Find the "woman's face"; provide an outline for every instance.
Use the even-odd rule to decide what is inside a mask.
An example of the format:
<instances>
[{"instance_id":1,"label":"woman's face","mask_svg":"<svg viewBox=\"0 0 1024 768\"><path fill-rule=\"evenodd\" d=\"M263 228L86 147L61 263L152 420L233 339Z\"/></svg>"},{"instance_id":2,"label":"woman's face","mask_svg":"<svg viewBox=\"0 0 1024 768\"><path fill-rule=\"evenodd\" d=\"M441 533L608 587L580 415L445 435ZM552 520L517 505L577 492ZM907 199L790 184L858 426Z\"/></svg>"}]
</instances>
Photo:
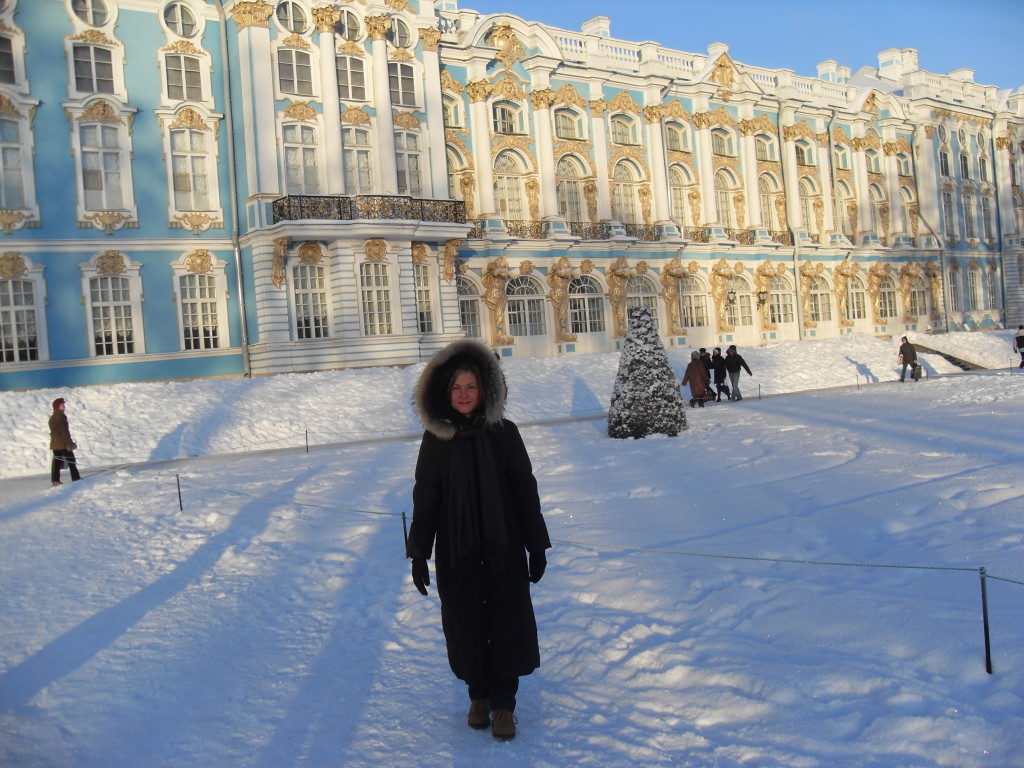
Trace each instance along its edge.
<instances>
[{"instance_id":1,"label":"woman's face","mask_svg":"<svg viewBox=\"0 0 1024 768\"><path fill-rule=\"evenodd\" d=\"M451 405L454 410L463 415L469 415L477 408L480 398L480 391L476 376L471 371L462 371L456 378L451 387Z\"/></svg>"}]
</instances>

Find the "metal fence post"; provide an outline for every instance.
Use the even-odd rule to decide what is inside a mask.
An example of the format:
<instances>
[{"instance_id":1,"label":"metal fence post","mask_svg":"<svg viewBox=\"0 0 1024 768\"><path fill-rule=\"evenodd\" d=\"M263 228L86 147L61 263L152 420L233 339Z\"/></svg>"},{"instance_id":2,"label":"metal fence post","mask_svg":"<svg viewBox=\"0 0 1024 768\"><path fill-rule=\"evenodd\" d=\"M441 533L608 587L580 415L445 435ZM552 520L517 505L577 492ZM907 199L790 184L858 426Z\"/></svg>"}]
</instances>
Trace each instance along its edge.
<instances>
[{"instance_id":1,"label":"metal fence post","mask_svg":"<svg viewBox=\"0 0 1024 768\"><path fill-rule=\"evenodd\" d=\"M987 585L986 580L987 576L985 567L979 567L979 573L981 590L982 606L983 624L985 651L985 665L988 675L993 673L991 654L990 632L989 623L987 595Z\"/></svg>"}]
</instances>

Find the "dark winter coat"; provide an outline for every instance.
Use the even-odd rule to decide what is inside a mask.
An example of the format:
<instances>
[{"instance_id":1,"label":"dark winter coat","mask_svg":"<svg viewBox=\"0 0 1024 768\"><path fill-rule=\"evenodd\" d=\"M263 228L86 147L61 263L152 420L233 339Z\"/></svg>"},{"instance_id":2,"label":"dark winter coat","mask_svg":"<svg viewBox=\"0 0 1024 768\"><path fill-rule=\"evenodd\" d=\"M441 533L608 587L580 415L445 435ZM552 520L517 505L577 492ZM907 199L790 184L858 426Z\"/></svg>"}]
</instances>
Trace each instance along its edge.
<instances>
[{"instance_id":1,"label":"dark winter coat","mask_svg":"<svg viewBox=\"0 0 1024 768\"><path fill-rule=\"evenodd\" d=\"M733 373L739 372L741 368L746 370L748 375L752 375L751 371L744 359L739 353L733 353L725 355L725 363L728 372Z\"/></svg>"},{"instance_id":2,"label":"dark winter coat","mask_svg":"<svg viewBox=\"0 0 1024 768\"><path fill-rule=\"evenodd\" d=\"M413 520L409 532L407 555L413 558L430 558L433 550L436 581L450 666L455 675L466 682L494 681L530 674L540 663L536 623L532 605L526 552L543 551L551 546L541 510L537 485L525 446L516 425L502 416L505 393L499 362L484 345L471 341L460 341L439 352L425 368L416 391L416 405L425 426L415 472ZM494 461L507 542L503 568L498 571L482 562L467 572L455 572L450 556L449 505L453 460L459 453L458 441L474 439L474 429L483 429ZM482 373L483 403L474 425L463 425L451 410L447 384L459 360L470 359Z\"/></svg>"},{"instance_id":3,"label":"dark winter coat","mask_svg":"<svg viewBox=\"0 0 1024 768\"><path fill-rule=\"evenodd\" d=\"M709 382L707 370L700 358L691 360L686 369L681 383L685 385L689 384L692 399L693 398L702 398L713 394L708 386Z\"/></svg>"},{"instance_id":4,"label":"dark winter coat","mask_svg":"<svg viewBox=\"0 0 1024 768\"><path fill-rule=\"evenodd\" d=\"M727 370L726 359L720 354L712 355L711 362L714 382L717 384L725 382L727 377Z\"/></svg>"},{"instance_id":5,"label":"dark winter coat","mask_svg":"<svg viewBox=\"0 0 1024 768\"><path fill-rule=\"evenodd\" d=\"M74 443L70 433L68 420L66 414L61 409L54 409L49 421L50 439L50 450L64 450L69 451L73 450Z\"/></svg>"},{"instance_id":6,"label":"dark winter coat","mask_svg":"<svg viewBox=\"0 0 1024 768\"><path fill-rule=\"evenodd\" d=\"M899 363L914 364L917 359L917 354L913 345L907 341L901 344L899 351Z\"/></svg>"}]
</instances>

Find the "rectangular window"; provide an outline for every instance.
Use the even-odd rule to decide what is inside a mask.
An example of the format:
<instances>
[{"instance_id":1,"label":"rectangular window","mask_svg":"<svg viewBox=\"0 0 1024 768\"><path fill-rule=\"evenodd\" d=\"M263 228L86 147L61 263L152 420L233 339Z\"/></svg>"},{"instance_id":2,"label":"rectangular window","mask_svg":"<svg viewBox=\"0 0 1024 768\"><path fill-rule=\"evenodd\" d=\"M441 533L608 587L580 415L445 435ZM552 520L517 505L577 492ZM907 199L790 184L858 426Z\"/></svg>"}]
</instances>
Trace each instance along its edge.
<instances>
[{"instance_id":1,"label":"rectangular window","mask_svg":"<svg viewBox=\"0 0 1024 768\"><path fill-rule=\"evenodd\" d=\"M11 39L7 37L0 37L0 83L8 84L12 84L16 83L15 74L13 49Z\"/></svg>"},{"instance_id":2,"label":"rectangular window","mask_svg":"<svg viewBox=\"0 0 1024 768\"><path fill-rule=\"evenodd\" d=\"M114 126L92 124L80 126L80 135L82 154L82 171L85 208L89 210L109 210L122 208L121 153L119 143L118 131Z\"/></svg>"},{"instance_id":3,"label":"rectangular window","mask_svg":"<svg viewBox=\"0 0 1024 768\"><path fill-rule=\"evenodd\" d=\"M310 339L323 338L329 336L329 324L325 272L323 267L316 265L295 265L293 271L293 289L295 309L296 339Z\"/></svg>"},{"instance_id":4,"label":"rectangular window","mask_svg":"<svg viewBox=\"0 0 1024 768\"><path fill-rule=\"evenodd\" d=\"M955 214L954 209L952 193L945 191L942 195L942 199L944 222L944 229L948 236L955 236L957 231Z\"/></svg>"},{"instance_id":5,"label":"rectangular window","mask_svg":"<svg viewBox=\"0 0 1024 768\"><path fill-rule=\"evenodd\" d=\"M168 93L169 99L201 101L203 97L200 70L200 62L198 58L191 56L169 54L166 58L166 72Z\"/></svg>"},{"instance_id":6,"label":"rectangular window","mask_svg":"<svg viewBox=\"0 0 1024 768\"><path fill-rule=\"evenodd\" d=\"M349 100L366 101L365 75L363 61L354 57L341 56L337 58L336 63L339 99Z\"/></svg>"},{"instance_id":7,"label":"rectangular window","mask_svg":"<svg viewBox=\"0 0 1024 768\"><path fill-rule=\"evenodd\" d=\"M216 279L213 275L190 274L181 276L179 280L180 306L182 321L184 350L216 349L220 347L218 308L216 293Z\"/></svg>"},{"instance_id":8,"label":"rectangular window","mask_svg":"<svg viewBox=\"0 0 1024 768\"><path fill-rule=\"evenodd\" d=\"M172 171L175 209L179 211L204 211L210 209L207 157L205 150L205 135L199 131L186 129L171 131Z\"/></svg>"},{"instance_id":9,"label":"rectangular window","mask_svg":"<svg viewBox=\"0 0 1024 768\"><path fill-rule=\"evenodd\" d=\"M0 280L0 362L25 362L39 359L39 344L33 282L25 280Z\"/></svg>"},{"instance_id":10,"label":"rectangular window","mask_svg":"<svg viewBox=\"0 0 1024 768\"><path fill-rule=\"evenodd\" d=\"M343 152L343 162L345 181L345 191L349 194L367 194L373 191L372 157L369 142L369 132L363 129L351 128L342 128Z\"/></svg>"},{"instance_id":11,"label":"rectangular window","mask_svg":"<svg viewBox=\"0 0 1024 768\"><path fill-rule=\"evenodd\" d=\"M392 333L389 278L389 269L387 264L379 262L364 262L360 267L360 282L364 335L386 335Z\"/></svg>"},{"instance_id":12,"label":"rectangular window","mask_svg":"<svg viewBox=\"0 0 1024 768\"><path fill-rule=\"evenodd\" d=\"M474 298L460 296L459 301L460 323L467 337L476 338L480 338L481 334L479 305L479 301Z\"/></svg>"},{"instance_id":13,"label":"rectangular window","mask_svg":"<svg viewBox=\"0 0 1024 768\"><path fill-rule=\"evenodd\" d=\"M290 49L279 49L278 54L279 89L284 93L306 96L313 96L312 77L312 71L309 54L304 52Z\"/></svg>"},{"instance_id":14,"label":"rectangular window","mask_svg":"<svg viewBox=\"0 0 1024 768\"><path fill-rule=\"evenodd\" d=\"M966 154L960 156L960 169L962 178L966 179L970 178L970 162L969 158Z\"/></svg>"},{"instance_id":15,"label":"rectangular window","mask_svg":"<svg viewBox=\"0 0 1024 768\"><path fill-rule=\"evenodd\" d=\"M510 334L516 337L537 336L544 335L545 331L543 298L510 297L507 304L508 324Z\"/></svg>"},{"instance_id":16,"label":"rectangular window","mask_svg":"<svg viewBox=\"0 0 1024 768\"><path fill-rule=\"evenodd\" d=\"M940 172L942 176L951 176L950 167L950 160L949 153L944 151L939 154L940 162Z\"/></svg>"},{"instance_id":17,"label":"rectangular window","mask_svg":"<svg viewBox=\"0 0 1024 768\"><path fill-rule=\"evenodd\" d=\"M130 286L128 277L102 276L90 278L90 294L94 351L97 356L104 356L130 354L135 351L135 345Z\"/></svg>"},{"instance_id":18,"label":"rectangular window","mask_svg":"<svg viewBox=\"0 0 1024 768\"><path fill-rule=\"evenodd\" d=\"M431 297L429 268L424 264L413 264L416 298L418 333L432 333L434 329L432 304Z\"/></svg>"},{"instance_id":19,"label":"rectangular window","mask_svg":"<svg viewBox=\"0 0 1024 768\"><path fill-rule=\"evenodd\" d=\"M76 87L76 91L90 93L114 93L112 54L109 50L89 45L74 45L73 50L73 58Z\"/></svg>"},{"instance_id":20,"label":"rectangular window","mask_svg":"<svg viewBox=\"0 0 1024 768\"><path fill-rule=\"evenodd\" d=\"M793 294L788 293L771 293L770 297L769 310L770 322L774 324L789 323L794 322L794 315Z\"/></svg>"},{"instance_id":21,"label":"rectangular window","mask_svg":"<svg viewBox=\"0 0 1024 768\"><path fill-rule=\"evenodd\" d=\"M915 287L911 289L909 299L909 307L908 314L913 317L920 317L926 315L926 293L924 289Z\"/></svg>"},{"instance_id":22,"label":"rectangular window","mask_svg":"<svg viewBox=\"0 0 1024 768\"><path fill-rule=\"evenodd\" d=\"M293 124L283 126L284 157L287 194L304 195L319 195L319 175L315 131L312 127Z\"/></svg>"},{"instance_id":23,"label":"rectangular window","mask_svg":"<svg viewBox=\"0 0 1024 768\"><path fill-rule=\"evenodd\" d=\"M24 207L24 183L22 161L22 150L19 127L17 121L6 119L0 119L0 208L7 209L19 209Z\"/></svg>"},{"instance_id":24,"label":"rectangular window","mask_svg":"<svg viewBox=\"0 0 1024 768\"><path fill-rule=\"evenodd\" d=\"M992 202L990 198L982 196L981 200L982 216L982 220L984 236L987 240L993 238L993 227Z\"/></svg>"},{"instance_id":25,"label":"rectangular window","mask_svg":"<svg viewBox=\"0 0 1024 768\"><path fill-rule=\"evenodd\" d=\"M862 320L867 318L866 311L865 295L862 289L850 290L848 297L847 308L847 316L849 320Z\"/></svg>"},{"instance_id":26,"label":"rectangular window","mask_svg":"<svg viewBox=\"0 0 1024 768\"><path fill-rule=\"evenodd\" d=\"M680 303L681 327L686 328L702 327L707 326L707 317L706 300L704 296L699 294L683 294L680 298Z\"/></svg>"},{"instance_id":27,"label":"rectangular window","mask_svg":"<svg viewBox=\"0 0 1024 768\"><path fill-rule=\"evenodd\" d=\"M749 326L753 324L753 318L750 297L748 294L738 294L736 302L727 302L727 318L729 323L735 326Z\"/></svg>"},{"instance_id":28,"label":"rectangular window","mask_svg":"<svg viewBox=\"0 0 1024 768\"><path fill-rule=\"evenodd\" d=\"M965 234L966 238L970 239L976 237L975 214L975 207L972 195L965 195L963 199Z\"/></svg>"},{"instance_id":29,"label":"rectangular window","mask_svg":"<svg viewBox=\"0 0 1024 768\"><path fill-rule=\"evenodd\" d=\"M889 319L897 317L896 295L894 291L888 290L882 290L879 296L879 317L885 319Z\"/></svg>"},{"instance_id":30,"label":"rectangular window","mask_svg":"<svg viewBox=\"0 0 1024 768\"><path fill-rule=\"evenodd\" d=\"M418 150L418 140L416 134L401 132L396 134L395 138L398 193L413 196L419 196L422 191L422 183L420 165L420 154Z\"/></svg>"},{"instance_id":31,"label":"rectangular window","mask_svg":"<svg viewBox=\"0 0 1024 768\"><path fill-rule=\"evenodd\" d=\"M397 63L389 63L388 66L391 101L394 106L415 106L415 89L412 65Z\"/></svg>"}]
</instances>

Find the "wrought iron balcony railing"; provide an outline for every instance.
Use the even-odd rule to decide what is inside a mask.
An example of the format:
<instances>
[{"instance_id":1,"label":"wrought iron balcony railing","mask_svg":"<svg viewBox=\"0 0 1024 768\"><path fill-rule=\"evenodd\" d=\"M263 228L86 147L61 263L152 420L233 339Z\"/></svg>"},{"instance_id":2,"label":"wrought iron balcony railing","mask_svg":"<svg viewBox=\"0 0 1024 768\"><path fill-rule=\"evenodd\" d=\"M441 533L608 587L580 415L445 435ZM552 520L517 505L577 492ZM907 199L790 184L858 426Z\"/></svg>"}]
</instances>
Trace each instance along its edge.
<instances>
[{"instance_id":1,"label":"wrought iron balcony railing","mask_svg":"<svg viewBox=\"0 0 1024 768\"><path fill-rule=\"evenodd\" d=\"M520 239L545 239L547 234L544 222L524 220L504 220L503 222L509 236Z\"/></svg>"},{"instance_id":2,"label":"wrought iron balcony railing","mask_svg":"<svg viewBox=\"0 0 1024 768\"><path fill-rule=\"evenodd\" d=\"M752 230L736 229L726 229L726 235L728 239L733 240L744 245L753 245L754 241L754 233Z\"/></svg>"},{"instance_id":3,"label":"wrought iron balcony railing","mask_svg":"<svg viewBox=\"0 0 1024 768\"><path fill-rule=\"evenodd\" d=\"M794 243L792 233L788 231L780 231L774 230L769 232L772 240L777 243L788 246L792 246Z\"/></svg>"},{"instance_id":4,"label":"wrought iron balcony railing","mask_svg":"<svg viewBox=\"0 0 1024 768\"><path fill-rule=\"evenodd\" d=\"M323 196L289 195L273 201L272 206L274 222L297 220L349 220L372 219L414 220L450 223L466 223L465 202L456 200L417 199L405 196L373 195L341 196Z\"/></svg>"},{"instance_id":5,"label":"wrought iron balcony railing","mask_svg":"<svg viewBox=\"0 0 1024 768\"><path fill-rule=\"evenodd\" d=\"M652 242L658 240L658 231L656 227L648 225L632 223L623 223L623 228L629 236L643 241Z\"/></svg>"},{"instance_id":6,"label":"wrought iron balcony railing","mask_svg":"<svg viewBox=\"0 0 1024 768\"><path fill-rule=\"evenodd\" d=\"M610 239L611 235L611 228L609 222L602 222L598 223L575 221L568 221L567 224L571 234L575 237L586 240L603 240Z\"/></svg>"},{"instance_id":7,"label":"wrought iron balcony railing","mask_svg":"<svg viewBox=\"0 0 1024 768\"><path fill-rule=\"evenodd\" d=\"M710 236L711 232L710 228L702 227L688 227L684 229L684 238L693 242L706 243L710 242Z\"/></svg>"}]
</instances>

